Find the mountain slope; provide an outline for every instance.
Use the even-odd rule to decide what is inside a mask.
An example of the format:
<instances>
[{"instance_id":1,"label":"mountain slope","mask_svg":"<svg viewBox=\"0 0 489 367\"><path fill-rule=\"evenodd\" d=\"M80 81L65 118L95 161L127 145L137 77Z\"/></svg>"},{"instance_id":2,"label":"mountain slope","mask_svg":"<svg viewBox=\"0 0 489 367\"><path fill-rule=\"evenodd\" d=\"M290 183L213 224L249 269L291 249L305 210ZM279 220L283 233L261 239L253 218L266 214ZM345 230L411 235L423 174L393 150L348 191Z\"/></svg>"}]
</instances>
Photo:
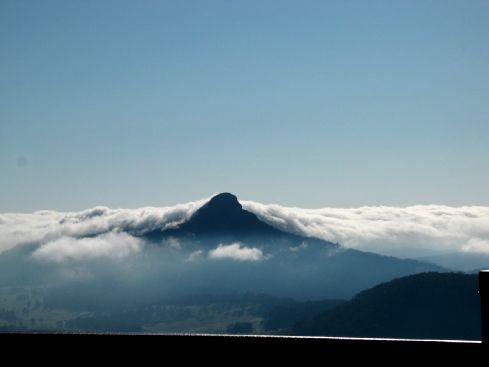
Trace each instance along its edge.
<instances>
[{"instance_id":1,"label":"mountain slope","mask_svg":"<svg viewBox=\"0 0 489 367\"><path fill-rule=\"evenodd\" d=\"M263 245L269 246L272 242L281 241L285 239L295 242L305 238L281 231L259 220L256 215L243 209L236 196L229 193L222 193L213 197L190 217L188 221L182 223L176 228L161 230L155 230L145 233L144 237L150 240L158 242L168 238L190 239L194 243L200 240L202 246L215 246L223 242L243 241L252 242L260 241ZM322 241L324 245L335 246L334 244L326 241Z\"/></svg>"},{"instance_id":2,"label":"mountain slope","mask_svg":"<svg viewBox=\"0 0 489 367\"><path fill-rule=\"evenodd\" d=\"M268 293L281 297L294 297L300 299L349 298L356 293L374 285L394 278L425 271L445 271L441 267L420 261L390 257L344 248L334 243L315 238L306 237L282 231L263 222L254 214L243 209L235 195L224 193L214 197L194 213L189 220L172 229L151 231L144 234L146 239L160 246L170 244L191 258L193 283L196 291L211 292L217 290L231 292L235 290ZM227 256L213 261L209 258L214 251L224 248ZM246 251L261 255L247 259L238 256Z\"/></svg>"},{"instance_id":3,"label":"mountain slope","mask_svg":"<svg viewBox=\"0 0 489 367\"><path fill-rule=\"evenodd\" d=\"M302 335L317 335L363 337L423 338L428 339L455 339L480 340L480 308L477 276L455 273L422 273L394 280L379 285L360 293L351 300L333 309L320 314L312 319L300 322L293 328L293 334Z\"/></svg>"},{"instance_id":4,"label":"mountain slope","mask_svg":"<svg viewBox=\"0 0 489 367\"><path fill-rule=\"evenodd\" d=\"M257 235L279 235L281 232L259 220L256 215L243 209L236 196L229 193L222 193L214 197L197 211L190 219L178 228L182 231L197 234L221 234L244 235L254 234Z\"/></svg>"}]
</instances>

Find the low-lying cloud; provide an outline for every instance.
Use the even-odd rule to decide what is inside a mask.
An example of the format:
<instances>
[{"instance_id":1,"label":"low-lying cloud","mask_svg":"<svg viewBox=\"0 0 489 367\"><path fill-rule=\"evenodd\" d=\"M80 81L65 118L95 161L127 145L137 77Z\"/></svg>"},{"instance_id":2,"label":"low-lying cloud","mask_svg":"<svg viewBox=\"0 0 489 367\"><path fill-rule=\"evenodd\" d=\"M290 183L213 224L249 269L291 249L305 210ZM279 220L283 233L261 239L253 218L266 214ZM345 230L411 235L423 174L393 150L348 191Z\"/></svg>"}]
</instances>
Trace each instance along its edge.
<instances>
[{"instance_id":1,"label":"low-lying cloud","mask_svg":"<svg viewBox=\"0 0 489 367\"><path fill-rule=\"evenodd\" d=\"M422 205L407 207L387 207L333 208L311 209L291 208L278 205L267 205L250 201L242 201L241 203L245 209L254 213L262 220L280 229L303 235L319 238L338 243L346 247L392 255L413 257L450 252L467 252L489 254L489 207L476 206L464 207L452 207L436 205Z\"/></svg>"},{"instance_id":2,"label":"low-lying cloud","mask_svg":"<svg viewBox=\"0 0 489 367\"><path fill-rule=\"evenodd\" d=\"M489 207L476 206L466 207L453 207L434 205L422 205L407 207L373 207L305 209L263 204L250 201L240 201L245 209L254 213L262 220L282 230L335 242L347 247L397 256L412 257L452 252L466 253L489 254ZM32 243L41 244L47 253L50 248L73 248L66 243L79 243L78 239L89 237L97 238L106 233L127 233L135 236L150 230L171 228L186 220L209 199L163 208L151 207L136 209L112 209L105 207L99 207L79 212L66 213L50 211L41 211L30 214L20 214L10 213L0 214L0 253L19 245ZM245 256L259 258L258 252L237 245L233 247L222 246L213 256ZM89 242L81 242L85 252L96 251L95 246L91 247ZM170 239L168 244L175 249L179 249L179 243ZM120 250L109 246L104 242L105 249ZM78 258L89 255L81 255L81 249Z\"/></svg>"},{"instance_id":3,"label":"low-lying cloud","mask_svg":"<svg viewBox=\"0 0 489 367\"><path fill-rule=\"evenodd\" d=\"M151 230L171 228L186 220L209 199L204 199L170 207L145 207L137 209L112 209L105 207L97 207L79 212L72 212L40 211L30 214L8 213L0 214L0 253L18 245L45 242L50 242L63 237L70 237L79 238L89 236L94 236L113 231L125 231L131 234L136 234Z\"/></svg>"},{"instance_id":4,"label":"low-lying cloud","mask_svg":"<svg viewBox=\"0 0 489 367\"><path fill-rule=\"evenodd\" d=\"M261 250L257 248L242 247L240 243L234 243L227 245L221 244L216 248L210 251L209 252L208 257L211 259L229 259L237 261L258 261L265 260L266 258Z\"/></svg>"},{"instance_id":5,"label":"low-lying cloud","mask_svg":"<svg viewBox=\"0 0 489 367\"><path fill-rule=\"evenodd\" d=\"M102 258L114 260L121 260L132 254L140 251L142 246L141 240L125 233L116 233L110 232L94 237L81 238L65 237L60 238L42 245L32 254L32 257L37 260L50 262L61 263L69 261L81 261Z\"/></svg>"},{"instance_id":6,"label":"low-lying cloud","mask_svg":"<svg viewBox=\"0 0 489 367\"><path fill-rule=\"evenodd\" d=\"M480 254L487 255L489 256L489 240L484 240L477 238L473 238L475 239L470 239L467 243L462 246L462 251L468 253L476 253Z\"/></svg>"}]
</instances>

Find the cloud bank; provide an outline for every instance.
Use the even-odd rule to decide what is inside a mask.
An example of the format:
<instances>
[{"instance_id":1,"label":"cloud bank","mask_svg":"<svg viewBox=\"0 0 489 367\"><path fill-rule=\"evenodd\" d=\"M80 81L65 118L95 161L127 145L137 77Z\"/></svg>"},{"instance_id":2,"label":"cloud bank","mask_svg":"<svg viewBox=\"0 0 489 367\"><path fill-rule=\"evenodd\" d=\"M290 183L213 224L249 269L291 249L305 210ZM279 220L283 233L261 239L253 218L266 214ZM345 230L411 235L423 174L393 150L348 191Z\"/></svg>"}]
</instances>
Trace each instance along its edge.
<instances>
[{"instance_id":1,"label":"cloud bank","mask_svg":"<svg viewBox=\"0 0 489 367\"><path fill-rule=\"evenodd\" d=\"M398 256L421 256L433 254L453 252L467 252L489 254L489 207L476 206L464 207L452 207L436 205L422 205L406 207L384 207L336 208L306 209L286 207L278 205L267 205L250 201L242 201L241 203L245 209L254 213L262 220L280 229L339 243L346 247Z\"/></svg>"},{"instance_id":2,"label":"cloud bank","mask_svg":"<svg viewBox=\"0 0 489 367\"><path fill-rule=\"evenodd\" d=\"M121 260L126 257L141 250L142 244L141 240L125 233L115 233L111 232L94 237L81 238L67 237L62 237L56 240L44 244L32 253L32 257L37 260L59 263L70 261L76 261L91 260L99 258L105 258L113 260Z\"/></svg>"},{"instance_id":3,"label":"cloud bank","mask_svg":"<svg viewBox=\"0 0 489 367\"><path fill-rule=\"evenodd\" d=\"M40 211L30 214L6 213L0 215L0 253L18 245L34 243L44 243L56 240L63 237L81 238L87 236L96 236L104 233L125 231L134 234L159 228L164 229L173 227L186 220L209 199L204 199L170 207L147 207L136 209L112 209L105 207L97 207L79 212L71 212L67 213L51 211Z\"/></svg>"},{"instance_id":4,"label":"cloud bank","mask_svg":"<svg viewBox=\"0 0 489 367\"><path fill-rule=\"evenodd\" d=\"M265 260L266 258L261 250L257 248L242 247L240 243L232 243L234 244L227 245L221 244L216 248L210 251L209 252L208 257L211 259L229 259L239 261L258 261Z\"/></svg>"},{"instance_id":5,"label":"cloud bank","mask_svg":"<svg viewBox=\"0 0 489 367\"><path fill-rule=\"evenodd\" d=\"M344 246L362 250L397 256L412 257L451 252L485 254L489 255L489 207L476 206L466 207L453 207L434 205L422 205L407 207L373 207L305 209L263 204L251 201L240 201L245 209L254 213L262 220L282 230L339 243ZM205 199L171 207L148 207L137 209L112 209L105 207L99 207L79 212L66 213L50 211L41 211L30 214L0 213L0 253L19 245L33 243L42 244L43 251L37 254L51 253L50 258L56 259L53 248L63 249L59 258L88 258L87 252L96 250L91 242L81 242L76 240L87 236L97 238L104 234L125 232L131 235L136 235L148 230L171 228L186 220L209 199ZM212 256L241 256L260 257L257 252L238 245L233 247L224 246ZM109 244L113 238L107 237L98 238L101 248L123 254L132 246L111 247ZM76 243L80 248L75 251L77 255L67 256L67 249L74 249ZM170 246L178 250L179 244L171 242ZM101 257L105 250L100 250L96 255Z\"/></svg>"},{"instance_id":6,"label":"cloud bank","mask_svg":"<svg viewBox=\"0 0 489 367\"><path fill-rule=\"evenodd\" d=\"M484 240L477 238L473 238L475 239L470 239L467 243L462 246L462 251L468 253L474 253L481 254L489 256L489 242L488 240Z\"/></svg>"}]
</instances>

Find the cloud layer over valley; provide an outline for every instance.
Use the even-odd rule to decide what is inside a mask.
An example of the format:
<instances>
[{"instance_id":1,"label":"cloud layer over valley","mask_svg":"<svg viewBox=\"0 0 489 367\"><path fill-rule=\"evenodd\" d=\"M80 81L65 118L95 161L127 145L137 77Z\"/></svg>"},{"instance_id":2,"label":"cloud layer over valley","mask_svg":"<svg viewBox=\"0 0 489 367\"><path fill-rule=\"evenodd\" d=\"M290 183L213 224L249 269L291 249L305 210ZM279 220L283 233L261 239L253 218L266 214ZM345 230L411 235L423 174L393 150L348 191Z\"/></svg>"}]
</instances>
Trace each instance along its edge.
<instances>
[{"instance_id":1,"label":"cloud layer over valley","mask_svg":"<svg viewBox=\"0 0 489 367\"><path fill-rule=\"evenodd\" d=\"M346 247L392 255L415 257L434 254L452 252L489 254L489 207L476 206L466 207L452 207L437 205L421 205L406 207L394 207L380 206L374 207L306 209L286 207L278 205L267 205L250 201L243 201L242 204L245 209L254 213L262 220L278 228L299 234L336 242Z\"/></svg>"},{"instance_id":2,"label":"cloud layer over valley","mask_svg":"<svg viewBox=\"0 0 489 367\"><path fill-rule=\"evenodd\" d=\"M135 209L112 209L105 207L97 207L79 212L70 212L66 213L53 211L40 211L30 214L8 213L0 214L0 253L21 244L48 243L64 237L80 238L88 236L96 236L104 233L125 231L131 234L136 234L160 228L164 229L173 227L186 220L200 207L208 200L205 199L171 207L147 207Z\"/></svg>"},{"instance_id":3,"label":"cloud layer over valley","mask_svg":"<svg viewBox=\"0 0 489 367\"><path fill-rule=\"evenodd\" d=\"M59 263L69 261L90 260L100 258L104 258L116 260L121 260L133 253L140 252L143 241L124 232L120 233L110 232L93 237L80 238L68 237L62 237L53 241L44 244L32 254L33 258L38 260L55 262Z\"/></svg>"},{"instance_id":4,"label":"cloud layer over valley","mask_svg":"<svg viewBox=\"0 0 489 367\"><path fill-rule=\"evenodd\" d=\"M210 199L206 199L170 207L149 207L137 209L112 209L104 207L69 213L42 211L30 214L0 213L0 287L25 286L45 286L52 304L58 307L77 307L82 304L101 309L105 307L125 307L129 304L158 302L162 299L191 294L215 294L238 291L263 293L300 299L347 298L361 290L384 281L418 271L439 271L434 265L410 260L404 261L344 251L336 247L291 236L280 236L269 241L266 237L208 234L173 231L161 238L155 230L170 229L187 220ZM417 257L454 252L460 257L469 254L484 263L489 253L489 207L454 208L441 206L416 206L404 208L384 207L368 207L352 209L325 208L312 210L241 201L243 208L254 213L263 221L281 230L338 243L344 247L407 257ZM469 265L443 266L447 269L470 270L478 268L478 264L470 259ZM360 257L365 260L364 266L352 271Z\"/></svg>"},{"instance_id":5,"label":"cloud layer over valley","mask_svg":"<svg viewBox=\"0 0 489 367\"><path fill-rule=\"evenodd\" d=\"M453 207L434 205L422 205L407 207L374 207L305 209L263 204L251 201L241 201L243 208L254 213L262 220L282 230L335 242L347 247L386 254L412 257L451 252L489 254L489 207ZM171 228L187 219L209 199L205 199L171 207L130 209L113 209L98 207L80 212L68 213L41 211L30 214L0 213L0 253L23 244L42 244L34 256L38 259L49 259L53 261L63 261L67 259L87 259L100 256L117 259L138 251L142 244L131 236L159 228ZM208 257L245 258L259 260L263 255L252 249L228 246L214 250Z\"/></svg>"}]
</instances>

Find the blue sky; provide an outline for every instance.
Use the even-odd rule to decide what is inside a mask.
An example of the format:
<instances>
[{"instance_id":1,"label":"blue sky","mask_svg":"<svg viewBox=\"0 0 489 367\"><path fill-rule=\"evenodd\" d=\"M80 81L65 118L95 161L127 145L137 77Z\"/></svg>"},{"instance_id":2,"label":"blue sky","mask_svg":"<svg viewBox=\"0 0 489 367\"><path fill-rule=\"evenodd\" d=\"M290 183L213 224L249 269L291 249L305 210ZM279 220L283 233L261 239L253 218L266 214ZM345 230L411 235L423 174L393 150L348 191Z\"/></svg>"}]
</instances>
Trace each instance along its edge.
<instances>
[{"instance_id":1,"label":"blue sky","mask_svg":"<svg viewBox=\"0 0 489 367\"><path fill-rule=\"evenodd\" d=\"M112 1L32 1L2 0L0 8L0 211L77 210L98 205L129 207L169 205L202 198L221 191L231 191L243 199L301 207L437 204L458 205L489 205L489 1Z\"/></svg>"}]
</instances>

